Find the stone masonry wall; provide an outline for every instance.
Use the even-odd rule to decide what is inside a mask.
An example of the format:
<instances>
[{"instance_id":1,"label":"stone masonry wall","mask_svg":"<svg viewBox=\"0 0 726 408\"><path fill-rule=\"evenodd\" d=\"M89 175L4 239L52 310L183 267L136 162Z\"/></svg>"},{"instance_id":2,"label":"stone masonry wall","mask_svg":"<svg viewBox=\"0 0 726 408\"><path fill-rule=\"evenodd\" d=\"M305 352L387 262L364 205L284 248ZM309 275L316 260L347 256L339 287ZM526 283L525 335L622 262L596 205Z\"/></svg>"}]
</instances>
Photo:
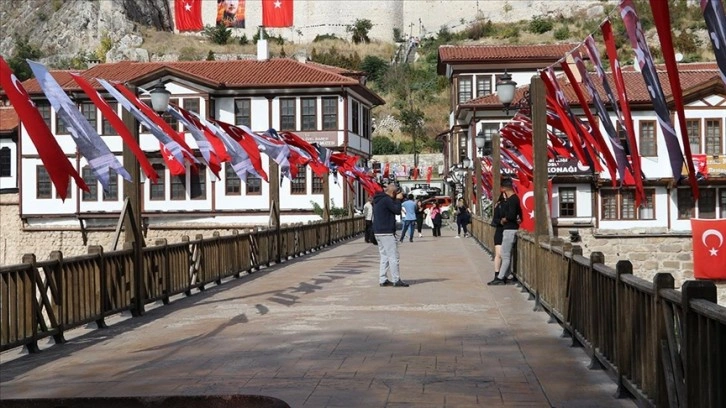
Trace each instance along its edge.
<instances>
[{"instance_id":1,"label":"stone masonry wall","mask_svg":"<svg viewBox=\"0 0 726 408\"><path fill-rule=\"evenodd\" d=\"M685 281L694 279L693 270L692 241L690 235L657 236L630 232L626 235L623 231L617 232L598 231L598 237L594 236L592 230L579 228L579 233L583 240L578 243L583 249L585 256L597 251L604 253L605 264L614 268L619 260L629 260L633 266L634 275L652 282L654 276L658 273L670 273L674 278L676 288L680 287ZM718 290L719 304L726 306L726 281L724 282L715 282ZM563 228L557 234L569 243L568 228ZM724 267L715 265L712 267Z\"/></svg>"}]
</instances>

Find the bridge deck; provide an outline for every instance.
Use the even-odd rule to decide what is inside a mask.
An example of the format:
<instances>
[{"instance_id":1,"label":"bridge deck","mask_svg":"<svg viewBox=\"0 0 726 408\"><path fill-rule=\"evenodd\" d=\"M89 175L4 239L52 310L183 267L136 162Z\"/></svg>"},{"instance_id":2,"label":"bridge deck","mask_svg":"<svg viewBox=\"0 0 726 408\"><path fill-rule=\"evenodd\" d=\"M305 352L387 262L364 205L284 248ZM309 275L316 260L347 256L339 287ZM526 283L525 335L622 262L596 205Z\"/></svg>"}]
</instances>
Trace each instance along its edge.
<instances>
[{"instance_id":1,"label":"bridge deck","mask_svg":"<svg viewBox=\"0 0 726 408\"><path fill-rule=\"evenodd\" d=\"M435 240L427 229L427 236L400 245L402 277L412 285L408 288L379 287L377 283L378 253L375 247L359 239L237 279L150 310L141 318L117 317L108 330L77 329L66 336L73 339L64 345L49 347L37 355L22 355L15 349L0 355L0 398L129 396L224 394L260 394L278 397L294 407L454 407L477 406L586 407L632 407L632 401L614 399L615 385L603 371L588 370L589 359L580 348L571 348L557 324L548 324L546 313L532 311L533 303L514 285L490 287L485 284L493 276L490 258L472 239L453 239L451 230L444 230L444 237Z\"/></svg>"}]
</instances>

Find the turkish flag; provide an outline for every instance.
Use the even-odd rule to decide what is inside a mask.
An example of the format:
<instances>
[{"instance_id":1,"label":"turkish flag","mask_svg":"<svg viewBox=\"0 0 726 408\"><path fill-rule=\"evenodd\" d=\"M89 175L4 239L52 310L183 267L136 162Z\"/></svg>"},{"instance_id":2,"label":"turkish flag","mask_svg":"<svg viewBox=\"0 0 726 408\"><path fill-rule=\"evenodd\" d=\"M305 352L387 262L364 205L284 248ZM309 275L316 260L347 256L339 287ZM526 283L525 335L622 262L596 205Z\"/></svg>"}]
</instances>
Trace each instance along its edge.
<instances>
[{"instance_id":1,"label":"turkish flag","mask_svg":"<svg viewBox=\"0 0 726 408\"><path fill-rule=\"evenodd\" d=\"M38 152L40 158L53 184L56 188L58 196L64 201L67 194L70 178L74 179L79 187L85 191L89 191L88 187L71 163L56 140L24 88L3 58L0 55L0 86L5 92Z\"/></svg>"},{"instance_id":2,"label":"turkish flag","mask_svg":"<svg viewBox=\"0 0 726 408\"><path fill-rule=\"evenodd\" d=\"M160 151L161 155L169 170L172 176L181 176L185 174L185 166L181 163L175 159L174 155L168 150L164 144L160 143Z\"/></svg>"},{"instance_id":3,"label":"turkish flag","mask_svg":"<svg viewBox=\"0 0 726 408\"><path fill-rule=\"evenodd\" d=\"M291 27L293 24L293 0L262 0L262 7L263 21L262 25L265 27Z\"/></svg>"},{"instance_id":4,"label":"turkish flag","mask_svg":"<svg viewBox=\"0 0 726 408\"><path fill-rule=\"evenodd\" d=\"M201 8L202 0L175 0L174 8L176 27L178 31L201 31L203 27Z\"/></svg>"},{"instance_id":5,"label":"turkish flag","mask_svg":"<svg viewBox=\"0 0 726 408\"><path fill-rule=\"evenodd\" d=\"M693 265L694 277L698 279L726 279L726 219L695 219L691 219L693 254Z\"/></svg>"},{"instance_id":6,"label":"turkish flag","mask_svg":"<svg viewBox=\"0 0 726 408\"><path fill-rule=\"evenodd\" d=\"M530 232L534 232L535 222L535 204L533 188L535 184L525 179L521 181L513 178L512 181L517 194L520 198L521 217L522 217L520 228Z\"/></svg>"},{"instance_id":7,"label":"turkish flag","mask_svg":"<svg viewBox=\"0 0 726 408\"><path fill-rule=\"evenodd\" d=\"M431 182L432 175L433 171L432 166L428 166L428 167L426 171L426 182L429 183Z\"/></svg>"}]
</instances>

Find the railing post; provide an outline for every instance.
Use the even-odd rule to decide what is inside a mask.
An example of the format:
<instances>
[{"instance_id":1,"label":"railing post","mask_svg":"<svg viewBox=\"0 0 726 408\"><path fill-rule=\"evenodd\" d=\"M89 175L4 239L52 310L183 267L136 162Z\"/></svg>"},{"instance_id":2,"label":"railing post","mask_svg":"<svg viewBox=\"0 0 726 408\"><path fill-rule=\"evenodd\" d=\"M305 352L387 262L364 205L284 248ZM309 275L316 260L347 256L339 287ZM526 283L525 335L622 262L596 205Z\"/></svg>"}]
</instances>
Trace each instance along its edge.
<instances>
[{"instance_id":1,"label":"railing post","mask_svg":"<svg viewBox=\"0 0 726 408\"><path fill-rule=\"evenodd\" d=\"M191 289L193 284L196 277L196 273L194 269L195 265L193 249L191 247L190 238L187 234L181 237L182 243L186 243L187 255L187 266L188 264L187 273L188 271L187 280L187 290L184 292L186 296L192 296Z\"/></svg>"},{"instance_id":2,"label":"railing post","mask_svg":"<svg viewBox=\"0 0 726 408\"><path fill-rule=\"evenodd\" d=\"M103 247L100 245L93 245L88 247L88 254L96 254L99 258L99 265L100 295L101 313L100 318L96 320L96 324L99 329L107 328L107 324L105 322L105 314L108 303L107 294L107 273L105 268L106 264L104 258Z\"/></svg>"},{"instance_id":3,"label":"railing post","mask_svg":"<svg viewBox=\"0 0 726 408\"><path fill-rule=\"evenodd\" d=\"M195 234L196 250L196 259L194 264L195 270L196 268L197 277L201 283L199 287L198 286L199 291L204 291L208 272L205 263L206 262L205 258L206 254L205 252L205 248L203 244L203 234Z\"/></svg>"},{"instance_id":4,"label":"railing post","mask_svg":"<svg viewBox=\"0 0 726 408\"><path fill-rule=\"evenodd\" d=\"M132 287L133 295L131 313L133 317L138 317L144 315L144 301L142 297L143 287L143 276L142 272L141 251L138 242L125 242L123 248L132 250L132 255L133 275L134 283Z\"/></svg>"},{"instance_id":5,"label":"railing post","mask_svg":"<svg viewBox=\"0 0 726 408\"><path fill-rule=\"evenodd\" d=\"M592 344L592 352L591 361L588 368L592 370L597 370L604 369L603 365L596 356L596 350L602 345L603 340L599 325L602 319L598 312L599 312L598 306L602 305L602 299L598 298L606 293L598 293L598 279L597 274L594 270L594 264L605 264L604 254L598 251L591 253L588 272L590 281L590 298L587 303L589 306L589 315L590 341Z\"/></svg>"},{"instance_id":6,"label":"railing post","mask_svg":"<svg viewBox=\"0 0 726 408\"><path fill-rule=\"evenodd\" d=\"M716 287L712 281L686 281L682 287L682 321L681 352L684 369L684 374L686 393L686 408L696 408L705 406L706 401L702 401L701 387L699 388L703 368L701 360L697 358L699 351L699 337L709 335L700 331L698 314L691 309L690 301L694 299L701 299L716 303L717 299ZM700 350L701 354L705 354L706 350ZM716 387L722 387L722 385L716 385Z\"/></svg>"},{"instance_id":7,"label":"railing post","mask_svg":"<svg viewBox=\"0 0 726 408\"><path fill-rule=\"evenodd\" d=\"M61 306L59 315L57 319L58 334L54 335L54 342L57 344L61 344L66 343L64 336L65 320L62 318L63 314L63 308L64 302L62 296L59 303L60 307ZM49 256L50 259L56 261L56 265L53 267L60 271L63 271L63 252L58 250L56 251L52 251ZM38 281L40 278L36 268L34 268ZM64 280L64 275L60 272L61 280ZM54 278L46 276L46 281ZM47 291L46 287L43 284L42 290ZM37 318L44 318L40 314ZM40 282L36 282L38 288Z\"/></svg>"},{"instance_id":8,"label":"railing post","mask_svg":"<svg viewBox=\"0 0 726 408\"><path fill-rule=\"evenodd\" d=\"M32 275L28 277L30 282L32 282L32 287L28 292L32 298L31 303L31 317L30 319L32 327L32 341L27 343L25 346L29 353L36 353L40 351L37 343L38 327L38 319L42 317L40 311L39 305L38 304L36 292L40 290L38 280L40 279L36 264L36 257L33 253L23 255L22 259L22 263L31 265L30 267Z\"/></svg>"},{"instance_id":9,"label":"railing post","mask_svg":"<svg viewBox=\"0 0 726 408\"><path fill-rule=\"evenodd\" d=\"M663 289L674 289L674 279L672 275L668 273L659 273L654 276L653 285L654 297L652 306L652 315L655 320L653 329L655 334L651 347L655 348L654 352L655 358L656 375L655 379L656 383L656 395L652 396L657 406L669 406L668 390L665 378L666 372L664 365L664 359L670 360L670 355L666 354L663 346L668 344L665 324L664 309L663 310L664 302L659 292Z\"/></svg>"},{"instance_id":10,"label":"railing post","mask_svg":"<svg viewBox=\"0 0 726 408\"><path fill-rule=\"evenodd\" d=\"M625 260L621 260L617 262L615 270L616 274L616 317L615 325L616 329L615 356L615 361L618 367L617 374L617 383L616 398L625 398L633 396L626 387L623 379L630 373L629 368L632 355L632 344L629 343L626 331L628 327L626 320L630 320L630 314L629 305L625 305L626 297L625 286L621 278L624 275L632 275L632 265L630 261Z\"/></svg>"},{"instance_id":11,"label":"railing post","mask_svg":"<svg viewBox=\"0 0 726 408\"><path fill-rule=\"evenodd\" d=\"M164 305L168 305L170 301L169 299L169 295L171 291L171 280L170 263L168 251L168 242L166 238L160 238L155 241L155 245L163 247L162 252L162 258L160 262L160 266L162 269L162 273L164 284L162 302Z\"/></svg>"}]
</instances>

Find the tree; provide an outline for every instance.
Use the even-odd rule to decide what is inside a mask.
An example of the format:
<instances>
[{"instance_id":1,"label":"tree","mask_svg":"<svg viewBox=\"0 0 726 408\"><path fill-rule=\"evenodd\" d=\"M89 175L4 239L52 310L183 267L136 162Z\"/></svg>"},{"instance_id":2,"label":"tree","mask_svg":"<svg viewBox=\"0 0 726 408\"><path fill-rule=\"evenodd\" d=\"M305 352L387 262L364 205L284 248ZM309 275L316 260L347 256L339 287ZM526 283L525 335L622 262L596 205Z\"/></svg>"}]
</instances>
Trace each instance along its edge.
<instances>
[{"instance_id":1,"label":"tree","mask_svg":"<svg viewBox=\"0 0 726 408\"><path fill-rule=\"evenodd\" d=\"M357 19L353 25L346 28L346 31L352 33L352 40L355 44L366 43L370 43L370 40L368 36L369 31L371 30L373 26L371 21L367 19Z\"/></svg>"},{"instance_id":2,"label":"tree","mask_svg":"<svg viewBox=\"0 0 726 408\"><path fill-rule=\"evenodd\" d=\"M367 55L363 60L360 66L360 69L368 74L368 78L372 81L378 82L384 77L387 71L389 66L387 61L379 57L371 55Z\"/></svg>"},{"instance_id":3,"label":"tree","mask_svg":"<svg viewBox=\"0 0 726 408\"><path fill-rule=\"evenodd\" d=\"M377 136L372 138L372 155L395 154L396 152L396 146L393 141L386 137L382 136Z\"/></svg>"},{"instance_id":4,"label":"tree","mask_svg":"<svg viewBox=\"0 0 726 408\"><path fill-rule=\"evenodd\" d=\"M215 26L206 26L203 32L206 37L213 43L217 44L224 45L228 43L232 36L232 31L228 28L222 24L219 24Z\"/></svg>"},{"instance_id":5,"label":"tree","mask_svg":"<svg viewBox=\"0 0 726 408\"><path fill-rule=\"evenodd\" d=\"M7 61L7 62L15 76L21 81L25 81L33 76L32 72L25 59L36 60L40 59L43 55L39 48L29 43L28 36L21 37L16 35L15 40L15 47L11 56Z\"/></svg>"}]
</instances>

